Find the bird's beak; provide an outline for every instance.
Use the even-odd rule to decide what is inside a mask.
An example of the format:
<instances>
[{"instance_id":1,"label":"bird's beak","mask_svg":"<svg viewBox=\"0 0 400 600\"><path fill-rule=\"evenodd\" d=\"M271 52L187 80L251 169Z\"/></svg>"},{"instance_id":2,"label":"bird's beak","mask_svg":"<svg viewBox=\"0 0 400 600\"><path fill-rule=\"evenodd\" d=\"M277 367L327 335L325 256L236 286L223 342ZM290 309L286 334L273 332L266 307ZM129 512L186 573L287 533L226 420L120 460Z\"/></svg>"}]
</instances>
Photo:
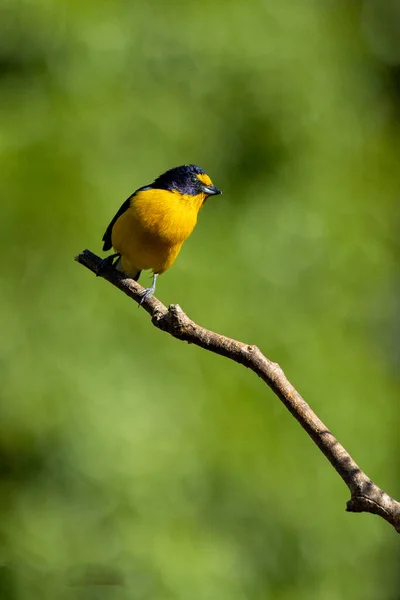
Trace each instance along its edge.
<instances>
[{"instance_id":1,"label":"bird's beak","mask_svg":"<svg viewBox=\"0 0 400 600\"><path fill-rule=\"evenodd\" d=\"M213 185L209 185L211 186L203 186L203 192L207 194L208 195L221 195L222 193L222 191L220 189Z\"/></svg>"}]
</instances>

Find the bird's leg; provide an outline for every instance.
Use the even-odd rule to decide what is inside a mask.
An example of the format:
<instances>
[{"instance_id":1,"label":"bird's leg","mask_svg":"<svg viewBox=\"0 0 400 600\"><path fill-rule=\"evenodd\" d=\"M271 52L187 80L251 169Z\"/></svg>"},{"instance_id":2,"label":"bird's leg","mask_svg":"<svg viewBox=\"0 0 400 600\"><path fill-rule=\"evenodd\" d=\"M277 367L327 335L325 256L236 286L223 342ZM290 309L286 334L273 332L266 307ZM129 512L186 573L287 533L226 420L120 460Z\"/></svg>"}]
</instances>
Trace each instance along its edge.
<instances>
[{"instance_id":1,"label":"bird's leg","mask_svg":"<svg viewBox=\"0 0 400 600\"><path fill-rule=\"evenodd\" d=\"M115 253L115 254L110 255L103 259L99 264L96 271L96 275L99 276L103 270L103 269L111 266L114 264L114 260L117 256L119 260L120 255L119 253Z\"/></svg>"},{"instance_id":2,"label":"bird's leg","mask_svg":"<svg viewBox=\"0 0 400 600\"><path fill-rule=\"evenodd\" d=\"M156 287L156 282L158 274L154 272L153 276L152 285L143 291L141 300L139 304L140 306L144 301L144 300L151 296L152 296L155 291Z\"/></svg>"}]
</instances>

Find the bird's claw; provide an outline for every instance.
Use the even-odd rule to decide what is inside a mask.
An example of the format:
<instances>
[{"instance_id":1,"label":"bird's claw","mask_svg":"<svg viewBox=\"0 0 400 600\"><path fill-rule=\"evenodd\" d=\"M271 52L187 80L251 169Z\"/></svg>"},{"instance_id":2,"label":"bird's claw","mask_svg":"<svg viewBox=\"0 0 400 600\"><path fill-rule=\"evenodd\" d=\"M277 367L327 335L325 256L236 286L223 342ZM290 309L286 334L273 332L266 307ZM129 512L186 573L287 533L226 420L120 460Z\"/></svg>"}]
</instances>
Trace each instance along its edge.
<instances>
[{"instance_id":1,"label":"bird's claw","mask_svg":"<svg viewBox=\"0 0 400 600\"><path fill-rule=\"evenodd\" d=\"M106 257L98 264L98 266L96 270L96 276L100 276L103 270L114 265L114 259L120 255L118 254L114 254Z\"/></svg>"},{"instance_id":2,"label":"bird's claw","mask_svg":"<svg viewBox=\"0 0 400 600\"><path fill-rule=\"evenodd\" d=\"M145 289L141 292L141 296L142 296L138 306L141 306L145 300L154 294L156 287L157 273L153 274L153 281L151 286Z\"/></svg>"},{"instance_id":3,"label":"bird's claw","mask_svg":"<svg viewBox=\"0 0 400 600\"><path fill-rule=\"evenodd\" d=\"M141 306L146 299L152 296L154 292L154 288L150 287L148 288L147 288L142 292L141 293L141 299L139 303L139 306Z\"/></svg>"},{"instance_id":4,"label":"bird's claw","mask_svg":"<svg viewBox=\"0 0 400 600\"><path fill-rule=\"evenodd\" d=\"M113 259L109 256L105 258L98 264L96 271L96 275L97 277L101 275L102 271L106 268L111 266L113 263Z\"/></svg>"}]
</instances>

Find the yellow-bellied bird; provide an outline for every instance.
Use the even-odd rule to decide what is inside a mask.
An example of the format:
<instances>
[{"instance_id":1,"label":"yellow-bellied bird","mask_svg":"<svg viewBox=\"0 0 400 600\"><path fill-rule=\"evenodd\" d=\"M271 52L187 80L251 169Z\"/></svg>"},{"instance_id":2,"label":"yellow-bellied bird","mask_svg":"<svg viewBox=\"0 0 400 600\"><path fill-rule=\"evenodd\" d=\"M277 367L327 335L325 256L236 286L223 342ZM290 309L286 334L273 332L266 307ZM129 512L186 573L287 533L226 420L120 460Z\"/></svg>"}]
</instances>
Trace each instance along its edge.
<instances>
[{"instance_id":1,"label":"yellow-bellied bird","mask_svg":"<svg viewBox=\"0 0 400 600\"><path fill-rule=\"evenodd\" d=\"M196 224L198 212L209 196L223 193L212 182L208 175L197 165L183 165L169 170L157 178L152 184L138 189L125 201L109 225L103 237L105 251L114 248L116 253L104 259L101 266L112 264L116 257L115 267L138 280L142 270L152 269L153 273L152 285L144 291L141 303L155 292L157 276L163 273L172 265L179 253L183 243L191 234Z\"/></svg>"}]
</instances>

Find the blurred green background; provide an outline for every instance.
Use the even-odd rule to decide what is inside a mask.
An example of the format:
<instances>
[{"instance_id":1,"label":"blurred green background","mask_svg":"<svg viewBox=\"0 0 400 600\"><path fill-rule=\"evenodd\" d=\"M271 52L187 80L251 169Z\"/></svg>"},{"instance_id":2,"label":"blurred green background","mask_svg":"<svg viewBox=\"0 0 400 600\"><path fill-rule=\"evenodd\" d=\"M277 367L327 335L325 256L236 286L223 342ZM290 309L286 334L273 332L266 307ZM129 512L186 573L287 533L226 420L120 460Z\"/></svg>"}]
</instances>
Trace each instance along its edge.
<instances>
[{"instance_id":1,"label":"blurred green background","mask_svg":"<svg viewBox=\"0 0 400 600\"><path fill-rule=\"evenodd\" d=\"M149 2L89 0L4 0L0 9L1 378L0 437L0 598L6 600L128 600L400 599L399 536L381 518L344 512L349 493L333 469L269 389L245 368L173 339L152 327L146 313L111 286L72 261L84 247L101 254L101 237L110 219L129 194L172 166L193 161L203 167L225 194L206 203L196 229L172 269L158 281L157 296L166 304L178 302L193 319L208 328L259 346L265 354L282 365L288 377L371 478L392 495L399 497L399 257L400 5L394 1L305 0L238 2Z\"/></svg>"}]
</instances>

